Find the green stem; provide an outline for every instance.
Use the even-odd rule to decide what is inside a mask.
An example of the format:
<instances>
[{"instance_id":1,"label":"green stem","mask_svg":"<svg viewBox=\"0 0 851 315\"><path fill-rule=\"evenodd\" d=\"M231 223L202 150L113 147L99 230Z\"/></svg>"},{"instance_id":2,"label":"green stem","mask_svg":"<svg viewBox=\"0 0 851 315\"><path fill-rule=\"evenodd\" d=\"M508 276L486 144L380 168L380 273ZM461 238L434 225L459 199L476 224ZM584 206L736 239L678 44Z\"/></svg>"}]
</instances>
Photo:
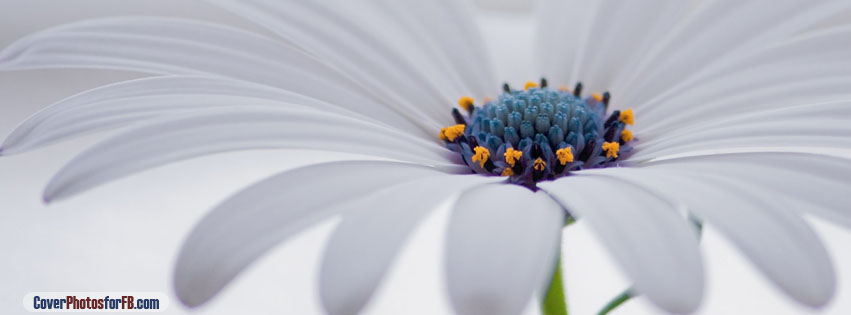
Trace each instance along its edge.
<instances>
[{"instance_id":1,"label":"green stem","mask_svg":"<svg viewBox=\"0 0 851 315\"><path fill-rule=\"evenodd\" d=\"M542 315L568 315L566 300L564 290L562 274L561 259L559 258L557 265L550 284L542 304Z\"/></svg>"},{"instance_id":2,"label":"green stem","mask_svg":"<svg viewBox=\"0 0 851 315\"><path fill-rule=\"evenodd\" d=\"M631 294L631 289L625 289L621 294L617 296L608 303L597 315L605 315L613 310L630 299L636 295ZM697 232L698 239L700 239L702 235L703 226L703 222L690 214L688 216L688 220L694 225Z\"/></svg>"},{"instance_id":3,"label":"green stem","mask_svg":"<svg viewBox=\"0 0 851 315\"><path fill-rule=\"evenodd\" d=\"M632 296L629 289L628 289L617 296L606 305L604 307L597 315L605 315L625 302L631 298Z\"/></svg>"}]
</instances>

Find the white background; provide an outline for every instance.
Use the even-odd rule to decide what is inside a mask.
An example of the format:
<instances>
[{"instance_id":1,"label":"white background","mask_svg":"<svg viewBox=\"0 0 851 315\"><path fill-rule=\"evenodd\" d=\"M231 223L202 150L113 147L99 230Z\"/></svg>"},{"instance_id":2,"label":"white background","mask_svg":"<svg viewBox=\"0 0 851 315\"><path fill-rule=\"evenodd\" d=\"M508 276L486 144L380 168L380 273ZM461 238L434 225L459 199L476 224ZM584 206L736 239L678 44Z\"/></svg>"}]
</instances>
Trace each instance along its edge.
<instances>
[{"instance_id":1,"label":"white background","mask_svg":"<svg viewBox=\"0 0 851 315\"><path fill-rule=\"evenodd\" d=\"M192 160L152 170L106 186L67 201L43 206L40 192L53 173L80 150L105 135L97 135L20 155L0 156L0 314L23 314L22 299L29 291L160 291L174 297L170 283L173 263L185 235L210 207L245 185L279 171L312 162L352 157L291 150L231 153ZM325 238L336 222L332 219L278 247L240 276L212 302L196 310L187 310L174 299L169 314L315 314L321 311L316 294L317 266ZM448 209L442 209L429 218L417 232L366 312L372 314L450 314L442 278L442 234ZM83 18L110 15L170 15L224 22L263 32L245 21L200 2L159 0L155 1L16 1L0 0L0 46L5 46L18 37L46 27ZM709 226L703 240L708 291L699 312L707 314L795 314L820 313L794 304L768 282L733 248ZM82 70L0 72L0 135L6 135L21 120L43 107L66 96L100 84L142 76L125 72ZM628 284L588 228L581 223L568 229L563 236L568 298L572 314L593 314ZM531 32L527 9L511 0L479 1L484 13L478 19L483 22L500 66L498 73L516 84L536 77L528 65L531 45L521 45ZM831 224L812 220L831 252L838 275L838 293L822 313L851 315L851 234ZM660 312L647 301L639 298L618 309L614 314L650 314ZM527 313L536 313L532 303Z\"/></svg>"}]
</instances>

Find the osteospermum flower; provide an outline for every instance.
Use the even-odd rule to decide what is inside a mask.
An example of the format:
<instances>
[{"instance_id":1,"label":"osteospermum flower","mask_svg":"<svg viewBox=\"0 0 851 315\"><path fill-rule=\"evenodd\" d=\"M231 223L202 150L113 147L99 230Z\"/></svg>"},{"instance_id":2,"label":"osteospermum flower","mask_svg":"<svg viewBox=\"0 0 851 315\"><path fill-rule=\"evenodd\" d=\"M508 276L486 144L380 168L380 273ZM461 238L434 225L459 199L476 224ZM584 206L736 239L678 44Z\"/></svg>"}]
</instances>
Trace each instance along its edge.
<instances>
[{"instance_id":1,"label":"osteospermum flower","mask_svg":"<svg viewBox=\"0 0 851 315\"><path fill-rule=\"evenodd\" d=\"M848 160L818 155L820 147L848 147L851 74L851 29L841 17L849 11L849 2L813 2L657 1L652 2L544 1L539 18L539 72L547 79L516 87L503 85L492 75L487 52L463 1L212 1L272 32L275 38L228 27L184 19L143 17L89 20L45 30L19 40L0 54L1 70L78 67L135 70L158 75L109 85L67 98L30 117L4 141L1 154L15 154L91 132L124 126L127 130L84 151L58 172L45 189L45 201L64 199L116 179L166 163L217 152L263 148L302 148L367 154L396 161L347 161L312 165L274 175L243 190L212 210L194 229L180 253L174 279L177 295L189 307L206 303L251 262L278 243L318 221L339 214L344 217L328 244L321 268L320 294L324 308L331 314L357 313L368 301L412 229L435 205L454 199L447 240L447 282L454 310L466 314L516 314L536 290L548 287L543 310L548 313L562 312L558 266L560 229L577 219L587 221L634 285L625 296L640 294L669 312L692 312L701 300L704 280L697 236L703 223L716 227L786 294L805 305L824 306L835 290L835 275L825 248L801 215L812 214L850 228ZM779 148L804 146L808 152L779 152Z\"/></svg>"}]
</instances>

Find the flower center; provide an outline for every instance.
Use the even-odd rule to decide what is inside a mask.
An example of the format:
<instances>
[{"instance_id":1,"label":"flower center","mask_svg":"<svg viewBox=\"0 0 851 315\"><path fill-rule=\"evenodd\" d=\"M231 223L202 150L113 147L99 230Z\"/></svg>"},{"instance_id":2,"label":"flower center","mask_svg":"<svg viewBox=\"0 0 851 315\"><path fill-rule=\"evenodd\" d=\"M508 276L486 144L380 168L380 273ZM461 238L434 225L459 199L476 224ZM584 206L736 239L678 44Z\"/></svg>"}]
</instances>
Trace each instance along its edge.
<instances>
[{"instance_id":1,"label":"flower center","mask_svg":"<svg viewBox=\"0 0 851 315\"><path fill-rule=\"evenodd\" d=\"M477 106L471 97L463 97L458 101L465 114L456 108L451 112L457 124L442 129L438 137L445 142L448 149L459 154L463 160L475 173L508 177L510 182L532 187L539 181L550 180L567 175L576 170L614 165L621 153L629 152L632 148L627 144L634 139L632 132L624 128L634 123L632 109L607 113L610 93L594 94L586 99L581 98L582 83L577 84L572 92L566 88L552 89L547 86L546 79L542 79L540 85L533 82L527 82L523 90L514 90L507 84L503 84L503 93L495 100L485 100L483 105Z\"/></svg>"}]
</instances>

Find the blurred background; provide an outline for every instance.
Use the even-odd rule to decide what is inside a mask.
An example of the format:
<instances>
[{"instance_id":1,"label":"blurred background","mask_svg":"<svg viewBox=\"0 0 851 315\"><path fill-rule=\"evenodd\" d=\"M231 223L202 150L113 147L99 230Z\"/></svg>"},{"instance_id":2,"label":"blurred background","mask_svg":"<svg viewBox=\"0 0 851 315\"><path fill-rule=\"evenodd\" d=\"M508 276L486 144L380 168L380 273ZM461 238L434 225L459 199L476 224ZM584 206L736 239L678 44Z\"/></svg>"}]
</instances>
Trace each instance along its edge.
<instances>
[{"instance_id":1,"label":"blurred background","mask_svg":"<svg viewBox=\"0 0 851 315\"><path fill-rule=\"evenodd\" d=\"M185 309L175 298L171 287L172 267L184 237L209 208L244 186L279 171L314 162L348 158L354 156L291 150L238 152L190 160L139 174L56 204L42 205L40 194L52 174L82 149L107 135L101 134L52 146L21 155L0 157L0 245L4 258L0 263L0 314L23 314L22 298L32 291L159 291L173 297L167 314L321 314L316 292L317 268L324 242L337 221L331 219L279 246L241 275L212 302L196 310ZM838 293L824 310L805 309L786 298L709 226L703 239L708 290L699 314L851 314L851 234L829 223L811 220L832 254L838 275ZM80 0L74 1L40 0L0 1L0 46L4 47L25 34L51 26L86 18L117 15L153 15L178 16L230 24L265 34L264 30L201 1L142 0ZM448 211L441 208L420 227L368 308L366 314L451 314L442 278L442 235ZM89 70L0 71L0 136L4 136L29 115L59 99L102 84L145 76L139 73ZM564 255L568 302L572 314L592 314L629 285L585 224L579 223L564 232ZM497 74L514 83L538 78L531 70L532 5L528 2L512 0L474 0L497 66ZM627 303L612 314L653 314L661 312L640 297ZM531 302L526 313L537 314L536 306Z\"/></svg>"}]
</instances>

